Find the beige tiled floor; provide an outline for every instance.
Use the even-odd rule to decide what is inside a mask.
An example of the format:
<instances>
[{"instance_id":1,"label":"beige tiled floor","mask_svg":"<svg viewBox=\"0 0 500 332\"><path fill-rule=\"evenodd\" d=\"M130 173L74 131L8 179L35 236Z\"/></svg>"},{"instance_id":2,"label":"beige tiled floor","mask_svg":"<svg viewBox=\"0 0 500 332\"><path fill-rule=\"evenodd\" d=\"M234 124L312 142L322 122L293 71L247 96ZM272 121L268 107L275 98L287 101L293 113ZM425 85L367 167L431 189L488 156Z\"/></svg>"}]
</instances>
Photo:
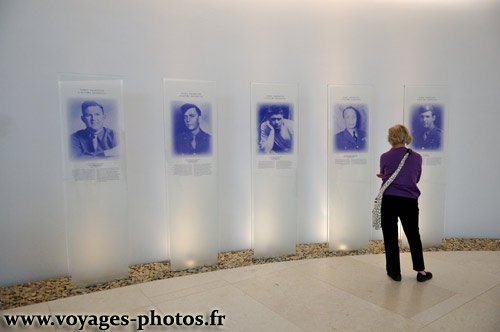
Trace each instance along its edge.
<instances>
[{"instance_id":1,"label":"beige tiled floor","mask_svg":"<svg viewBox=\"0 0 500 332\"><path fill-rule=\"evenodd\" d=\"M67 315L104 314L129 315L131 319L137 317L150 318L152 309L161 321L166 315L203 315L207 317L214 310L225 316L222 326L182 327L180 331L315 331L465 331L469 332L500 331L500 252L434 252L425 254L426 268L434 273L434 278L426 283L418 283L415 279L415 272L411 270L411 260L409 254L401 254L403 280L399 283L393 281L385 275L385 260L383 255L350 256L257 265L158 281L54 301L5 311L0 314L60 314ZM61 328L53 327L36 329L50 331L78 331L80 324ZM108 329L115 330L135 331L137 326L133 323L127 327ZM145 328L149 331L161 331L173 329L158 326ZM0 331L10 331L15 329L0 325ZM88 327L85 331L97 331Z\"/></svg>"}]
</instances>

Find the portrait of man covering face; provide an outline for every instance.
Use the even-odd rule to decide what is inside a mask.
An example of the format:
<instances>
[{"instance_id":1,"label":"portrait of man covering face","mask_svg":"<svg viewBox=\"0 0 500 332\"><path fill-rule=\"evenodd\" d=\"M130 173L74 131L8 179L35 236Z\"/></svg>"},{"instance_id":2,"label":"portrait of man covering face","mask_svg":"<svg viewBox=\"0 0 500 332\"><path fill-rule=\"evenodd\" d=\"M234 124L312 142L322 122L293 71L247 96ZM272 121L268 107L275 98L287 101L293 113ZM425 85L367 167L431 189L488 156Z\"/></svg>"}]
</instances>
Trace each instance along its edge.
<instances>
[{"instance_id":1,"label":"portrait of man covering face","mask_svg":"<svg viewBox=\"0 0 500 332\"><path fill-rule=\"evenodd\" d=\"M81 120L84 124L85 128L77 131L70 136L70 154L73 159L78 160L106 158L118 156L118 139L113 130L105 127L106 113L103 106L95 101L84 101L81 105Z\"/></svg>"},{"instance_id":2,"label":"portrait of man covering face","mask_svg":"<svg viewBox=\"0 0 500 332\"><path fill-rule=\"evenodd\" d=\"M259 125L259 137L258 146L261 153L269 154L292 153L293 151L293 138L294 134L293 121L289 118L285 118L286 112L290 118L290 112L288 108L283 105L265 105L260 110L260 114L262 119Z\"/></svg>"}]
</instances>

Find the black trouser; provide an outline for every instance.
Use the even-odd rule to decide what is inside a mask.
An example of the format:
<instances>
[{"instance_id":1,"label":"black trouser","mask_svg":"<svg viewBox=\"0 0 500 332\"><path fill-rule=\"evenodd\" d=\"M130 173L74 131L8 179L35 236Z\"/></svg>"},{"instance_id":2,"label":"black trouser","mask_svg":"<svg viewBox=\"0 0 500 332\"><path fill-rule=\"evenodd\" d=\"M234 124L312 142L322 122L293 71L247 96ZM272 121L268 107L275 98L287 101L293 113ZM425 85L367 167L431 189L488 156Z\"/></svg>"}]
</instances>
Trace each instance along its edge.
<instances>
[{"instance_id":1,"label":"black trouser","mask_svg":"<svg viewBox=\"0 0 500 332\"><path fill-rule=\"evenodd\" d=\"M414 271L421 271L425 270L422 246L419 232L418 221L419 214L418 199L407 198L398 196L384 195L382 201L382 207L381 211L382 223L386 260L386 269L389 274L400 274L400 264L398 236L398 217L400 219L410 247Z\"/></svg>"}]
</instances>

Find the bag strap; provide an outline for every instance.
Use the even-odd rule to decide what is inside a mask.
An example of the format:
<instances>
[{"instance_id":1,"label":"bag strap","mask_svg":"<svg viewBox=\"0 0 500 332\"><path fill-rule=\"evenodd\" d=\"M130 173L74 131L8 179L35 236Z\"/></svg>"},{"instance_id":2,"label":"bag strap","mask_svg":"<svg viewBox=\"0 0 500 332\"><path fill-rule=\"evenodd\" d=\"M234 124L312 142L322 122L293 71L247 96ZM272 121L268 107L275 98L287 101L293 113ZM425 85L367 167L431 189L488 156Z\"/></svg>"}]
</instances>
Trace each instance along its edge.
<instances>
[{"instance_id":1,"label":"bag strap","mask_svg":"<svg viewBox=\"0 0 500 332\"><path fill-rule=\"evenodd\" d=\"M402 159L398 167L395 171L390 177L384 184L381 188L378 195L378 198L381 198L385 190L387 189L397 176L404 165L406 160L408 157L412 152L411 148L410 150L409 148L406 153Z\"/></svg>"}]
</instances>

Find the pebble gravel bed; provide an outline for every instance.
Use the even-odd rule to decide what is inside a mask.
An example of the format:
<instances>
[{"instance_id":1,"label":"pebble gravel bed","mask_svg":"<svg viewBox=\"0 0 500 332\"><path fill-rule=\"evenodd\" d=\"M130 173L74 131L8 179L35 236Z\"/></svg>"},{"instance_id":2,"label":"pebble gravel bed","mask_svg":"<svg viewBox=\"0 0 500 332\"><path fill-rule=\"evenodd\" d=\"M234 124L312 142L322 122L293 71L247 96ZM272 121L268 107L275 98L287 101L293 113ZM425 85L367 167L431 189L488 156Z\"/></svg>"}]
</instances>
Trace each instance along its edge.
<instances>
[{"instance_id":1,"label":"pebble gravel bed","mask_svg":"<svg viewBox=\"0 0 500 332\"><path fill-rule=\"evenodd\" d=\"M351 251L330 251L327 243L299 244L296 248L296 255L254 259L252 249L238 251L218 253L218 264L179 271L171 271L169 262L159 262L135 265L129 267L129 277L125 279L114 280L85 287L79 288L73 285L70 277L66 277L22 284L0 288L0 310L12 308L49 301L77 295L84 294L157 280L238 267L276 262L352 255L379 254L384 253L383 241L370 241L369 248ZM500 251L500 239L465 239L451 238L442 240L442 246L424 249L424 251ZM401 252L409 252L409 248L401 248Z\"/></svg>"}]
</instances>

